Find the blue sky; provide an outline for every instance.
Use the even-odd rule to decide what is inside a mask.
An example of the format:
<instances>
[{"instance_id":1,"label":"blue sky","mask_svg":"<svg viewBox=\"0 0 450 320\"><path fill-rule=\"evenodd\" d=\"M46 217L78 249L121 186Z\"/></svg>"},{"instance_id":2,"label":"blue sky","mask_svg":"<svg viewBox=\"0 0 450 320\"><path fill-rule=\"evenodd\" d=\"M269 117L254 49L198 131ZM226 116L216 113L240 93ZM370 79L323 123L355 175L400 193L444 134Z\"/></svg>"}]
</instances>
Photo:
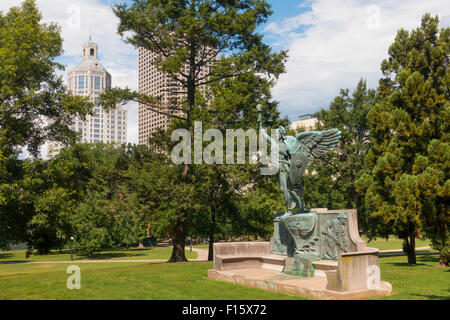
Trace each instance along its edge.
<instances>
[{"instance_id":1,"label":"blue sky","mask_svg":"<svg viewBox=\"0 0 450 320\"><path fill-rule=\"evenodd\" d=\"M375 88L381 75L380 68L382 60L386 58L389 45L393 42L398 29L403 28L409 30L419 27L422 14L429 12L433 15L438 14L441 20L441 27L448 27L450 23L450 2L441 0L311 0L270 0L274 13L266 24L260 28L266 42L276 50L289 49L289 59L286 65L287 72L281 76L273 90L274 99L278 100L281 113L294 121L301 115L318 111L323 108L327 108L334 97L338 95L341 88L353 89L361 78L366 79L369 87ZM81 59L81 46L89 37L89 29L92 29L93 40L98 43L101 61L112 75L113 86L126 87L138 89L137 56L135 48L124 43L116 33L118 22L110 7L121 0L36 0L43 15L45 21L55 21L62 26L65 54L60 60L67 66L66 71L74 67ZM128 132L129 142L138 143L138 110L136 105L128 105ZM11 6L20 4L21 0L0 0L0 10L8 10Z\"/></svg>"},{"instance_id":2,"label":"blue sky","mask_svg":"<svg viewBox=\"0 0 450 320\"><path fill-rule=\"evenodd\" d=\"M285 18L296 15L311 10L310 6L308 5L310 1L292 0L267 0L272 5L272 9L274 13L270 18L270 22L281 22ZM131 0L123 0L125 1L117 0L101 0L100 2L105 5L112 6L117 3L131 3ZM266 39L267 43L271 44L275 42L275 40L270 32L264 32L264 27L260 30L266 35ZM300 32L305 28L300 27L296 31Z\"/></svg>"}]
</instances>

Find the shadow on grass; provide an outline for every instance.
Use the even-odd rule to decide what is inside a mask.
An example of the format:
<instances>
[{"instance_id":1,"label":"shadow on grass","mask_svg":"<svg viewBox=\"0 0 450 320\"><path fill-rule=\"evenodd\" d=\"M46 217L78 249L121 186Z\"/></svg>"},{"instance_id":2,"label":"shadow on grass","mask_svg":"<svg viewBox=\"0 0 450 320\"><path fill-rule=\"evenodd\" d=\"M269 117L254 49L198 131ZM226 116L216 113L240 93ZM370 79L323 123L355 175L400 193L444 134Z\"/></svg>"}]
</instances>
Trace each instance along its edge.
<instances>
[{"instance_id":1,"label":"shadow on grass","mask_svg":"<svg viewBox=\"0 0 450 320\"><path fill-rule=\"evenodd\" d=\"M7 259L12 257L12 254L8 253L0 253L0 259Z\"/></svg>"},{"instance_id":2,"label":"shadow on grass","mask_svg":"<svg viewBox=\"0 0 450 320\"><path fill-rule=\"evenodd\" d=\"M449 295L445 296L437 295L431 295L415 294L411 294L412 297L421 297L426 298L432 300L450 300L450 292Z\"/></svg>"},{"instance_id":3,"label":"shadow on grass","mask_svg":"<svg viewBox=\"0 0 450 320\"><path fill-rule=\"evenodd\" d=\"M403 263L399 262L388 262L384 264L387 265L394 266L405 267L407 266L412 267L427 266L427 264L423 263L410 264L406 262Z\"/></svg>"},{"instance_id":4,"label":"shadow on grass","mask_svg":"<svg viewBox=\"0 0 450 320\"><path fill-rule=\"evenodd\" d=\"M10 261L0 261L0 265L15 264L23 264L28 262L29 261L19 260L14 260Z\"/></svg>"},{"instance_id":5,"label":"shadow on grass","mask_svg":"<svg viewBox=\"0 0 450 320\"><path fill-rule=\"evenodd\" d=\"M425 256L421 256L417 259L424 262L432 262L438 264L439 262L439 256L435 255L423 255Z\"/></svg>"},{"instance_id":6,"label":"shadow on grass","mask_svg":"<svg viewBox=\"0 0 450 320\"><path fill-rule=\"evenodd\" d=\"M439 263L439 257L436 255L420 255L422 256L417 256L416 262L418 263L414 264L410 264L407 262L407 258L405 256L405 262L390 262L386 261L385 263L383 260L383 264L387 265L396 266L409 266L413 267L418 266L426 266L433 265L433 264L437 266Z\"/></svg>"},{"instance_id":7,"label":"shadow on grass","mask_svg":"<svg viewBox=\"0 0 450 320\"><path fill-rule=\"evenodd\" d=\"M141 253L132 253L126 252L128 253L122 252L114 252L110 253L95 253L90 257L86 254L80 254L77 256L85 259L98 260L102 260L118 258L131 257L145 256L145 254Z\"/></svg>"},{"instance_id":8,"label":"shadow on grass","mask_svg":"<svg viewBox=\"0 0 450 320\"><path fill-rule=\"evenodd\" d=\"M86 254L77 254L77 256L83 258L83 259L96 260L104 260L117 258L136 257L144 257L147 255L144 253L152 250L152 248L133 248L128 250L120 248L121 249L110 249L107 251L112 251L103 253L101 252L97 253L93 253L91 257L90 257Z\"/></svg>"}]
</instances>

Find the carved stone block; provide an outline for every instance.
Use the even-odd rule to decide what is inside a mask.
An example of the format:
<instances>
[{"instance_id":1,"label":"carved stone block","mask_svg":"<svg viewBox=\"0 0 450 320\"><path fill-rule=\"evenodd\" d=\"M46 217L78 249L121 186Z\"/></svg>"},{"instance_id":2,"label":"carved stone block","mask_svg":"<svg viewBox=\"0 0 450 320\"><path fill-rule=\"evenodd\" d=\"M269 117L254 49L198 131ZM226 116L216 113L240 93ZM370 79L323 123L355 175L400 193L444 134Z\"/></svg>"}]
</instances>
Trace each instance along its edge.
<instances>
[{"instance_id":1,"label":"carved stone block","mask_svg":"<svg viewBox=\"0 0 450 320\"><path fill-rule=\"evenodd\" d=\"M308 268L303 261L312 261L321 259L330 260L337 260L340 254L344 253L357 251L365 248L365 242L360 239L357 227L357 223L356 210L347 210L329 211L325 209L313 209L311 212L288 215L279 214L275 215L274 235L271 239L271 254L285 255L293 259L287 259L289 265L284 269L289 270L300 268ZM312 274L315 272L304 272L304 274ZM301 265L306 267L297 267Z\"/></svg>"}]
</instances>

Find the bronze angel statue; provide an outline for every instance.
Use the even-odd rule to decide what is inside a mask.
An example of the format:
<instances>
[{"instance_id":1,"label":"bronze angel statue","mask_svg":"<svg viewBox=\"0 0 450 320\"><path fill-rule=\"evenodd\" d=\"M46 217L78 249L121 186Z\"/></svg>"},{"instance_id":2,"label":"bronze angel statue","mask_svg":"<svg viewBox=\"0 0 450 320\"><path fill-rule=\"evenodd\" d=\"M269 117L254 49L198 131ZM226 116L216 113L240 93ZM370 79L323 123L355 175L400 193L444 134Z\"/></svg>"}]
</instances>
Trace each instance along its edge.
<instances>
[{"instance_id":1,"label":"bronze angel statue","mask_svg":"<svg viewBox=\"0 0 450 320\"><path fill-rule=\"evenodd\" d=\"M320 157L332 150L338 143L341 137L341 133L338 129L334 129L323 131L313 131L301 133L294 137L286 135L286 130L283 126L278 128L279 134L279 141L276 141L268 135L262 125L261 108L262 107L258 106L259 116L258 118L259 128L262 134L271 144L275 143L279 145L279 170L278 175L280 183L280 188L283 194L286 205L286 212L283 217L292 215L293 210L298 206L301 212L305 212L304 204L300 198L304 191L304 187L300 184L300 180L305 173L307 168L315 158Z\"/></svg>"}]
</instances>

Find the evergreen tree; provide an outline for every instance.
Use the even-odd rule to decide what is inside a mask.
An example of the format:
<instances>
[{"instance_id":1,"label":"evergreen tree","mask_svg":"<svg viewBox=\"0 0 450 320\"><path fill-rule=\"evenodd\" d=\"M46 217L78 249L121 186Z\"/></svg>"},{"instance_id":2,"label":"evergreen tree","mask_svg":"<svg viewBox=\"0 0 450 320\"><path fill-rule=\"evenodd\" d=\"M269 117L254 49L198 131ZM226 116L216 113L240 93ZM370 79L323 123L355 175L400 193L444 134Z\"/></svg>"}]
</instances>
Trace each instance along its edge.
<instances>
[{"instance_id":1,"label":"evergreen tree","mask_svg":"<svg viewBox=\"0 0 450 320\"><path fill-rule=\"evenodd\" d=\"M371 213L371 224L377 233L386 236L393 234L404 240L404 250L408 256L408 263L416 264L415 240L422 232L432 240L433 246L441 251L441 264L448 264L449 217L448 198L450 194L448 162L449 152L449 85L450 77L448 73L450 40L450 28L438 29L439 18L424 14L420 27L410 32L403 29L398 31L395 41L389 48L389 58L383 61L381 67L384 77L380 82L378 90L381 101L368 113L371 143L370 149L366 157L367 172L358 181L358 189L365 197L365 205Z\"/></svg>"}]
</instances>

